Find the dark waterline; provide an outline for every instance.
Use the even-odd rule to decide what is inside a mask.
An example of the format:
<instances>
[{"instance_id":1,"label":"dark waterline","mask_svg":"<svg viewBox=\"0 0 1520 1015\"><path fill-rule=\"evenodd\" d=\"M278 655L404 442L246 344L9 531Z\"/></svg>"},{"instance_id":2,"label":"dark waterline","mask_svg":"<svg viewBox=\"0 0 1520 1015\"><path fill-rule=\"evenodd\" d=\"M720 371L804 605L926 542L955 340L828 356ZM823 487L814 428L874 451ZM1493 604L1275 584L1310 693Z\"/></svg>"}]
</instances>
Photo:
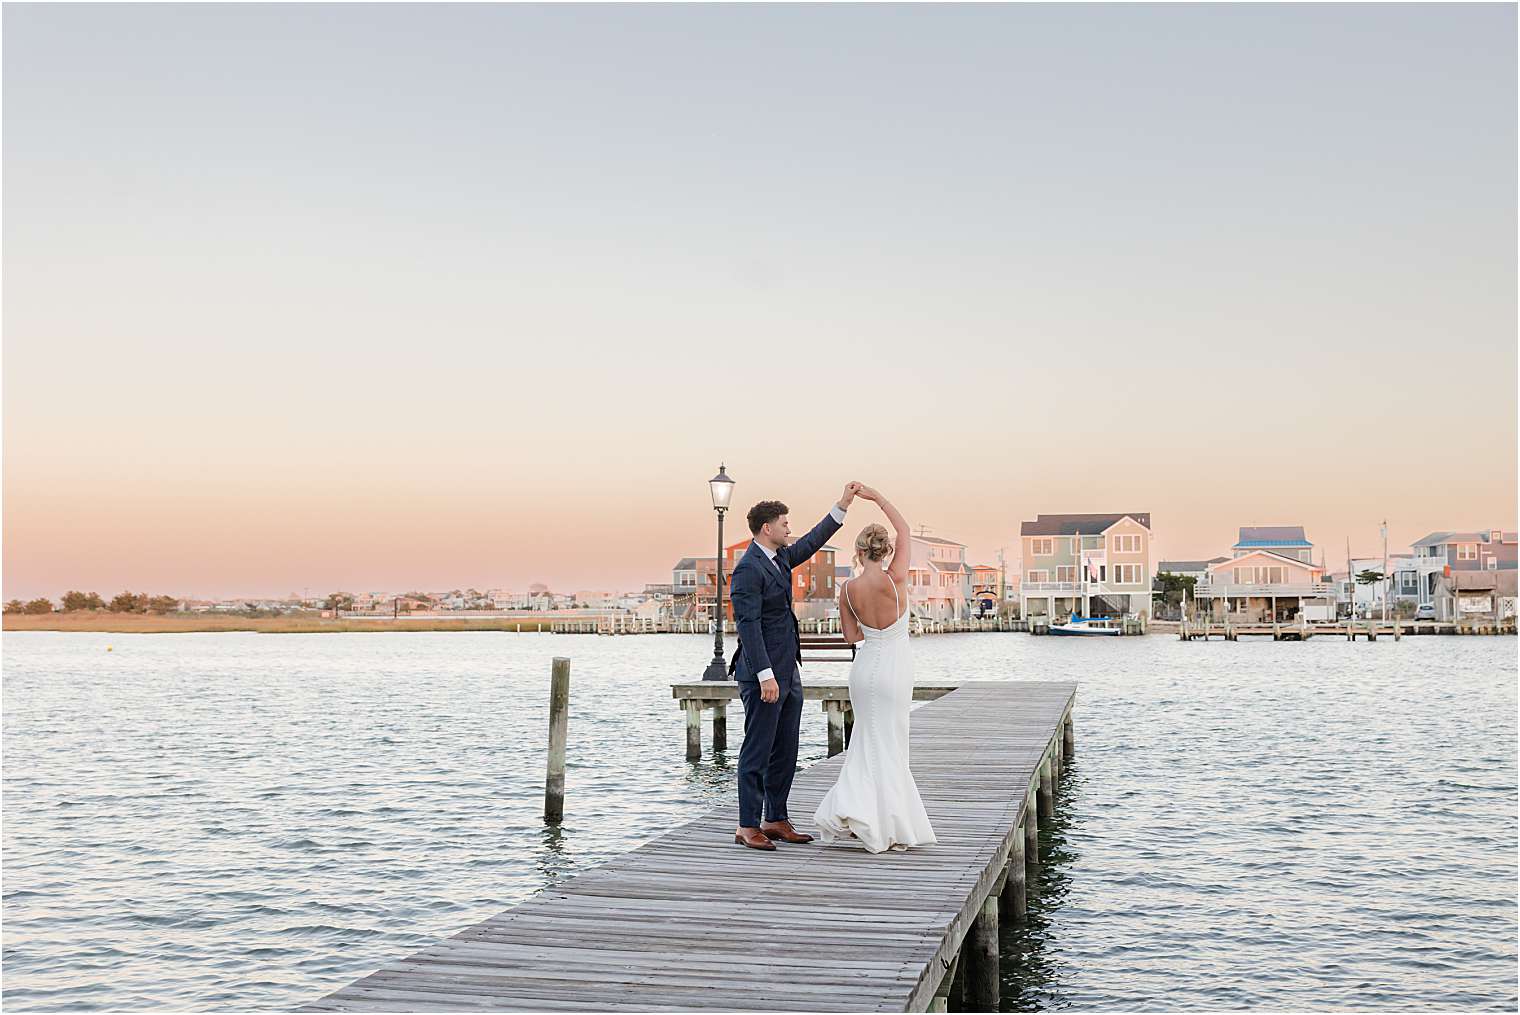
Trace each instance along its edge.
<instances>
[{"instance_id":1,"label":"dark waterline","mask_svg":"<svg viewBox=\"0 0 1520 1015\"><path fill-rule=\"evenodd\" d=\"M294 1007L649 838L649 831L731 801L738 723L727 755L684 763L682 722L665 686L672 676L694 676L712 652L703 636L611 638L452 633L391 635L112 635L8 633L4 636L4 1005L22 1011L171 1007L204 1010ZM1427 639L1351 646L1338 642L1185 645L1167 637L1093 642L983 633L915 639L919 674L1078 680L1077 755L1061 785L1057 820L1042 830L1042 858L1026 926L1004 925L1004 1010L1290 1008L1513 1010L1516 1005L1516 664L1514 639ZM574 658L566 825L554 832L540 825L548 661L556 653ZM823 715L807 711L802 764L825 756Z\"/></svg>"}]
</instances>

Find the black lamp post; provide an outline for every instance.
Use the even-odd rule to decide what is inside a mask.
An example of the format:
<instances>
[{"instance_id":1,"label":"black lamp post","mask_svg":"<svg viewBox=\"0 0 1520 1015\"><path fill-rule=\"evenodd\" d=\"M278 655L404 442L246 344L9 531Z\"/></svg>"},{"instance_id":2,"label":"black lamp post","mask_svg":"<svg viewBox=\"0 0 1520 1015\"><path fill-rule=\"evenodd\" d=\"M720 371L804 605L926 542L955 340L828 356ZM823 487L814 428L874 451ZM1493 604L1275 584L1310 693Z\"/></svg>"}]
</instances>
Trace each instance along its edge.
<instances>
[{"instance_id":1,"label":"black lamp post","mask_svg":"<svg viewBox=\"0 0 1520 1015\"><path fill-rule=\"evenodd\" d=\"M734 482L726 473L726 467L720 464L720 472L709 481L713 506L717 516L717 530L718 536L716 566L716 597L714 658L703 674L703 680L727 680L727 670L723 658L723 525L724 515L730 504Z\"/></svg>"}]
</instances>

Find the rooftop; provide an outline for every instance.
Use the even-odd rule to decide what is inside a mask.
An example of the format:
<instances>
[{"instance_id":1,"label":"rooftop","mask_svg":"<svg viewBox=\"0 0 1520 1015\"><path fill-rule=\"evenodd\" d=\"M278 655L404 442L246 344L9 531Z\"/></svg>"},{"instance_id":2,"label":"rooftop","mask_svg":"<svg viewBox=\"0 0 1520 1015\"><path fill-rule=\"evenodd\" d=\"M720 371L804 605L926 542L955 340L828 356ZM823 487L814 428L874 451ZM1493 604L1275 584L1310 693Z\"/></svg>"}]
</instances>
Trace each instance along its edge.
<instances>
[{"instance_id":1,"label":"rooftop","mask_svg":"<svg viewBox=\"0 0 1520 1015\"><path fill-rule=\"evenodd\" d=\"M1102 533L1125 517L1131 518L1149 530L1151 523L1149 512L1127 512L1110 514L1039 514L1034 521L1024 521L1021 525L1021 535L1029 536L1089 534L1094 535Z\"/></svg>"},{"instance_id":2,"label":"rooftop","mask_svg":"<svg viewBox=\"0 0 1520 1015\"><path fill-rule=\"evenodd\" d=\"M1227 557L1220 556L1206 560L1184 560L1162 561L1157 563L1157 572L1179 573L1189 571L1206 571L1209 565L1222 562L1228 559Z\"/></svg>"},{"instance_id":3,"label":"rooftop","mask_svg":"<svg viewBox=\"0 0 1520 1015\"><path fill-rule=\"evenodd\" d=\"M1279 546L1312 547L1312 543L1308 542L1303 526L1264 526L1246 527L1239 527L1239 538L1234 548L1266 547Z\"/></svg>"}]
</instances>

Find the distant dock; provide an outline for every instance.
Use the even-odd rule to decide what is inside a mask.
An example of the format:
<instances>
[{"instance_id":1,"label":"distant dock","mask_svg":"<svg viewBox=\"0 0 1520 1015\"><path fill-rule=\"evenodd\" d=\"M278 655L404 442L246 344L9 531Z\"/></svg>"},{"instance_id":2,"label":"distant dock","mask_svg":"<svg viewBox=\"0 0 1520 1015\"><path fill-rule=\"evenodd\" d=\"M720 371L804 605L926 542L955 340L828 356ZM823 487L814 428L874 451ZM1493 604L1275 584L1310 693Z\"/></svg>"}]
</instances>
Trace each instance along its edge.
<instances>
[{"instance_id":1,"label":"distant dock","mask_svg":"<svg viewBox=\"0 0 1520 1015\"><path fill-rule=\"evenodd\" d=\"M524 902L397 961L299 1010L306 1011L631 1011L713 1009L743 1011L945 1011L953 991L964 1010L998 1010L998 922L1021 918L1027 901L1026 867L1039 863L1038 827L1054 815L1056 787L1074 752L1074 682L966 682L912 713L913 772L939 840L932 848L872 855L856 849L810 844L760 854L733 843L734 807L718 807L597 868L561 882ZM834 758L799 773L792 791L792 810L802 827L836 776L842 759Z\"/></svg>"},{"instance_id":2,"label":"distant dock","mask_svg":"<svg viewBox=\"0 0 1520 1015\"><path fill-rule=\"evenodd\" d=\"M1457 622L1378 620L1344 620L1337 622L1307 622L1302 620L1276 623L1245 623L1204 617L1186 619L1173 626L1182 641L1211 640L1235 641L1242 637L1264 637L1279 641L1305 641L1315 637L1339 638L1351 641L1359 640L1374 641L1381 637L1397 641L1406 636L1439 635L1512 635L1517 632L1514 618L1505 621Z\"/></svg>"}]
</instances>

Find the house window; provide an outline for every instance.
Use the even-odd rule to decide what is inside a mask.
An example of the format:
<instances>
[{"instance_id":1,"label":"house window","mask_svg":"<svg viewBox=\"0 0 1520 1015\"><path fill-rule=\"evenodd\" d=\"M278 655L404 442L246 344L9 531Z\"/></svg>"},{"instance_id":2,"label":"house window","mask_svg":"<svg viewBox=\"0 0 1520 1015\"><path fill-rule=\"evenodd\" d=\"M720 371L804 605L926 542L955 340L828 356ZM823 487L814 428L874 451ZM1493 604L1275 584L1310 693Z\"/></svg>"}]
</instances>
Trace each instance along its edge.
<instances>
[{"instance_id":1,"label":"house window","mask_svg":"<svg viewBox=\"0 0 1520 1015\"><path fill-rule=\"evenodd\" d=\"M1054 554L1054 540L1051 538L1036 538L1031 540L1031 555L1038 556L1049 556Z\"/></svg>"},{"instance_id":2,"label":"house window","mask_svg":"<svg viewBox=\"0 0 1520 1015\"><path fill-rule=\"evenodd\" d=\"M1136 534L1120 534L1113 537L1113 548L1115 553L1136 553L1141 551L1140 536Z\"/></svg>"},{"instance_id":3,"label":"house window","mask_svg":"<svg viewBox=\"0 0 1520 1015\"><path fill-rule=\"evenodd\" d=\"M1476 544L1458 544L1457 559L1462 561L1473 560L1477 559L1477 548Z\"/></svg>"},{"instance_id":4,"label":"house window","mask_svg":"<svg viewBox=\"0 0 1520 1015\"><path fill-rule=\"evenodd\" d=\"M1114 564L1114 579L1117 584L1130 585L1140 584L1142 580L1141 576L1142 566L1138 564Z\"/></svg>"},{"instance_id":5,"label":"house window","mask_svg":"<svg viewBox=\"0 0 1520 1015\"><path fill-rule=\"evenodd\" d=\"M1056 568L1056 582L1072 583L1076 581L1076 567L1073 565L1063 565Z\"/></svg>"},{"instance_id":6,"label":"house window","mask_svg":"<svg viewBox=\"0 0 1520 1015\"><path fill-rule=\"evenodd\" d=\"M1298 559L1303 562L1310 562L1311 556L1311 550L1307 549L1302 549L1298 551Z\"/></svg>"},{"instance_id":7,"label":"house window","mask_svg":"<svg viewBox=\"0 0 1520 1015\"><path fill-rule=\"evenodd\" d=\"M1049 581L1049 574L1048 570L1040 569L1038 570L1031 570L1027 572L1027 580L1031 583L1044 583Z\"/></svg>"},{"instance_id":8,"label":"house window","mask_svg":"<svg viewBox=\"0 0 1520 1015\"><path fill-rule=\"evenodd\" d=\"M694 574L682 574L680 577L679 584L683 586L696 586L696 578Z\"/></svg>"},{"instance_id":9,"label":"house window","mask_svg":"<svg viewBox=\"0 0 1520 1015\"><path fill-rule=\"evenodd\" d=\"M1254 572L1252 568L1246 567L1238 567L1234 569L1234 580L1235 584L1252 584Z\"/></svg>"},{"instance_id":10,"label":"house window","mask_svg":"<svg viewBox=\"0 0 1520 1015\"><path fill-rule=\"evenodd\" d=\"M1497 570L1498 565L1498 561L1496 557L1489 557L1486 562L1488 570Z\"/></svg>"}]
</instances>

